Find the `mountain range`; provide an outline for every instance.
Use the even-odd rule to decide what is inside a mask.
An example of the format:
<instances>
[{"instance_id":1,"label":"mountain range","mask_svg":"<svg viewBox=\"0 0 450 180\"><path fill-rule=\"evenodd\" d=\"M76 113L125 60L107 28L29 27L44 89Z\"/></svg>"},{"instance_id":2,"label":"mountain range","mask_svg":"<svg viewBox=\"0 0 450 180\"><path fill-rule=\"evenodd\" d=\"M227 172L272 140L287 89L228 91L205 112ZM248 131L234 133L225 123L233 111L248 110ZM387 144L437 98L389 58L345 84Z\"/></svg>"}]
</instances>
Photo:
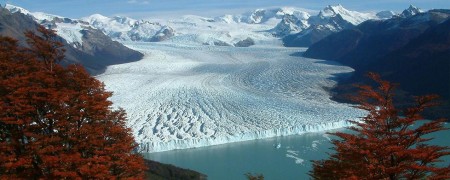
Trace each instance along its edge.
<instances>
[{"instance_id":1,"label":"mountain range","mask_svg":"<svg viewBox=\"0 0 450 180\"><path fill-rule=\"evenodd\" d=\"M381 19L388 19L396 15L393 11L382 11L378 13L374 14L368 13L362 13L345 9L341 4L336 6L327 6L325 9L321 10L317 16L311 16L308 20L309 27L303 31L293 34L286 36L282 39L285 46L292 47L307 47L329 35L340 31L345 29L349 29L354 27L359 24L367 20L374 19L380 20Z\"/></svg>"},{"instance_id":2,"label":"mountain range","mask_svg":"<svg viewBox=\"0 0 450 180\"><path fill-rule=\"evenodd\" d=\"M371 19L386 19L398 15L391 11L384 11L377 13L364 13L347 10L341 5L327 6L316 15L312 15L301 9L291 7L259 9L241 14L233 15L225 15L211 18L189 15L177 19L165 20L138 20L122 16L108 17L98 14L78 19L72 19L40 12L30 12L26 9L11 5L5 7L14 13L17 12L30 16L38 23L53 29L70 44L75 47L83 45L81 30L97 30L101 31L112 39L118 41L152 42L169 41L184 44L227 46L245 47L257 44L271 44L281 38L284 46L308 46L329 35L329 34L353 27L364 21Z\"/></svg>"},{"instance_id":3,"label":"mountain range","mask_svg":"<svg viewBox=\"0 0 450 180\"><path fill-rule=\"evenodd\" d=\"M449 10L432 10L425 12L412 5L399 14L389 11L383 11L376 13L364 13L347 10L341 5L327 6L316 15L312 15L297 8L286 7L282 8L260 9L237 15L225 15L211 18L189 15L176 19L163 21L137 20L126 17L108 17L98 14L78 19L74 19L38 12L31 12L16 6L8 5L0 10L0 34L14 37L18 39L24 44L23 30L33 30L39 25L56 30L67 50L64 64L81 63L93 74L100 73L109 65L134 61L141 59L143 55L124 46L119 42L159 42L168 41L183 44L245 47L256 45L273 44L281 39L284 46L310 46L303 56L314 58L338 61L355 69L355 74L346 83L362 82L363 74L368 71L374 71L380 73L389 80L402 83L403 90L412 94L439 93L447 103L450 98L450 67L448 59L450 43L448 42Z\"/></svg>"},{"instance_id":4,"label":"mountain range","mask_svg":"<svg viewBox=\"0 0 450 180\"><path fill-rule=\"evenodd\" d=\"M450 77L450 10L431 10L426 12L416 11L411 7L402 13L390 19L384 20L374 20L366 21L355 27L331 35L312 45L303 55L307 57L322 59L334 60L351 67L355 69L355 74L345 82L341 82L341 87L345 87L345 85L357 82L369 83L363 77L366 72L376 72L382 75L383 78L400 84L403 91L413 95L421 95L434 93L440 95L443 100L443 107L436 109L441 114L445 114L447 118L450 117ZM346 88L336 90L338 91Z\"/></svg>"},{"instance_id":5,"label":"mountain range","mask_svg":"<svg viewBox=\"0 0 450 180\"><path fill-rule=\"evenodd\" d=\"M90 73L95 74L101 73L108 65L124 63L139 60L144 56L141 53L130 49L118 42L114 41L99 30L91 28L88 26L83 26L83 23L66 18L55 16L50 16L46 14L40 14L32 16L26 13L22 10L15 9L9 10L2 7L0 10L0 35L12 37L19 40L20 45L26 46L26 38L23 33L28 30L35 32L38 26L42 25L49 28L56 29L59 35L59 39L65 46L66 52L62 64L71 64L78 63L83 65ZM40 19L40 20L35 17L46 17L51 17L52 18ZM23 13L18 13L19 11Z\"/></svg>"}]
</instances>

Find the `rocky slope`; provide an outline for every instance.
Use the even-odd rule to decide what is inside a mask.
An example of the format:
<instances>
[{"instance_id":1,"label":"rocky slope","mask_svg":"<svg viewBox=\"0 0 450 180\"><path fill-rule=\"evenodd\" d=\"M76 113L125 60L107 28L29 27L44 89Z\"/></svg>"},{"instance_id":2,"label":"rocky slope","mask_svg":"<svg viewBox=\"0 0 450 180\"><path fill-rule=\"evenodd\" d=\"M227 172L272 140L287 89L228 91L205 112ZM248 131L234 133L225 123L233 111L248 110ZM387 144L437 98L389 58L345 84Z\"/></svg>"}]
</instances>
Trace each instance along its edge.
<instances>
[{"instance_id":1,"label":"rocky slope","mask_svg":"<svg viewBox=\"0 0 450 180\"><path fill-rule=\"evenodd\" d=\"M349 29L367 20L372 19L379 19L389 17L384 12L380 18L376 15L368 13L362 13L345 9L342 5L338 5L332 6L330 5L323 9L319 14L315 16L311 16L308 20L309 26L301 32L287 36L283 38L284 45L290 47L307 47L316 42L333 33L338 32L344 29Z\"/></svg>"},{"instance_id":2,"label":"rocky slope","mask_svg":"<svg viewBox=\"0 0 450 180\"><path fill-rule=\"evenodd\" d=\"M399 15L391 19L378 21L367 21L359 25L353 29L345 30L327 37L311 46L304 54L304 56L313 58L334 60L349 66L353 67L356 71L353 77L345 83L366 82L362 77L367 71L371 71L379 73L385 78L391 81L400 83L403 90L410 94L417 95L436 93L443 97L444 103L444 107L438 111L450 118L449 110L450 106L450 58L450 10L432 10L425 12L414 11L410 8Z\"/></svg>"},{"instance_id":3,"label":"rocky slope","mask_svg":"<svg viewBox=\"0 0 450 180\"><path fill-rule=\"evenodd\" d=\"M155 161L145 159L145 163L148 168L145 174L146 175L146 179L151 180L165 180L170 179L195 180L206 180L207 176L198 172L192 170L176 167L172 165L160 163Z\"/></svg>"},{"instance_id":4,"label":"rocky slope","mask_svg":"<svg viewBox=\"0 0 450 180\"><path fill-rule=\"evenodd\" d=\"M0 35L12 37L18 39L21 45L26 46L24 32L28 30L35 31L40 24L48 28L55 29L60 37L60 41L65 45L66 52L66 56L62 63L65 64L71 64L78 63L83 65L90 73L95 74L100 73L109 65L136 61L142 58L142 54L126 47L120 43L112 40L100 31L87 26L83 26L84 22L69 19L56 16L46 16L46 18L36 15L41 18L40 20L33 16L27 13L27 11L19 9L13 9L9 10L1 7L0 12Z\"/></svg>"}]
</instances>

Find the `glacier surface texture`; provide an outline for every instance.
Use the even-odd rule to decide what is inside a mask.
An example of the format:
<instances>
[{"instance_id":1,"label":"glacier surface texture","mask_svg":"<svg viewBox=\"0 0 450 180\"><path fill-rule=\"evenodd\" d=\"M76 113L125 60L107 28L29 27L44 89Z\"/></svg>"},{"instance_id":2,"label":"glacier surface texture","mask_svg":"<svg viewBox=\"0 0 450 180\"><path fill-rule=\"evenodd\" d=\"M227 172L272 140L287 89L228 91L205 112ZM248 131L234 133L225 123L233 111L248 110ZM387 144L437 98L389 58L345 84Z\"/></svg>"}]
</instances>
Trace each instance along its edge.
<instances>
[{"instance_id":1,"label":"glacier surface texture","mask_svg":"<svg viewBox=\"0 0 450 180\"><path fill-rule=\"evenodd\" d=\"M132 48L145 53L145 58L137 62L109 66L106 72L96 77L105 83L107 90L115 92L111 99L115 106L124 108L128 115L128 125L132 130L142 152L155 152L215 145L226 143L320 131L348 126L346 120L355 119L363 115L363 112L349 106L331 101L329 93L325 90L335 85L337 76L351 73L354 69L327 61L303 58L292 54L304 51L304 48L289 48L274 46L255 46L244 48L194 45L178 45L174 43L135 43L126 44Z\"/></svg>"}]
</instances>

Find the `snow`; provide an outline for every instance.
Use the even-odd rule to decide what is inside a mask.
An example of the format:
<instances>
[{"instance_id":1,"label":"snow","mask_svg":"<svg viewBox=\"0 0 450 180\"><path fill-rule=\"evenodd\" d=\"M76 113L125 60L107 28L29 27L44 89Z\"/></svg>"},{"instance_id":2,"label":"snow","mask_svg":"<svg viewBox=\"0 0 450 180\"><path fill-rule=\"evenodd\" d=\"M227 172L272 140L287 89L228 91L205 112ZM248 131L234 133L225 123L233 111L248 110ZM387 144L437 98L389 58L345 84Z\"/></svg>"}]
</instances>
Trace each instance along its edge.
<instances>
[{"instance_id":1,"label":"snow","mask_svg":"<svg viewBox=\"0 0 450 180\"><path fill-rule=\"evenodd\" d=\"M51 22L55 21L54 23L55 27L53 27L57 34L66 40L67 42L75 47L81 47L83 42L82 40L83 34L80 32L88 26L77 20L74 20L60 16L46 13L42 12L31 12L23 8L8 4L7 3L6 8L8 9L13 13L21 13L27 15L32 16L36 22L44 26L48 25L52 26ZM63 21L67 20L70 22Z\"/></svg>"},{"instance_id":2,"label":"snow","mask_svg":"<svg viewBox=\"0 0 450 180\"><path fill-rule=\"evenodd\" d=\"M320 11L319 15L317 15L323 19L327 19L331 17L335 17L335 16L339 15L345 20L353 24L353 25L357 25L367 20L372 19L377 19L376 15L375 15L371 13L363 13L355 11L351 11L344 8L342 5L338 4L339 5L331 6L332 5L327 6L324 10Z\"/></svg>"},{"instance_id":3,"label":"snow","mask_svg":"<svg viewBox=\"0 0 450 180\"><path fill-rule=\"evenodd\" d=\"M83 39L82 41L83 35L81 32L84 28L79 24L61 23L57 23L57 27L55 29L58 35L65 39L69 44L71 44L76 47L81 47L82 45Z\"/></svg>"},{"instance_id":4,"label":"snow","mask_svg":"<svg viewBox=\"0 0 450 180\"><path fill-rule=\"evenodd\" d=\"M330 100L329 95L323 88L335 85L334 74L353 72L351 68L335 65L322 61L292 56L293 53L306 50L299 48L285 48L277 45L255 46L244 48L191 45L159 42L161 43L127 43L127 46L142 52L146 55L143 60L131 63L109 66L106 72L96 77L105 83L107 90L115 92L111 99L115 106L122 107L126 110L129 118L127 125L133 130L133 134L143 152L155 152L198 147L250 140L320 131L348 126L346 120L360 117L363 113L345 104L340 104Z\"/></svg>"},{"instance_id":5,"label":"snow","mask_svg":"<svg viewBox=\"0 0 450 180\"><path fill-rule=\"evenodd\" d=\"M102 30L105 34L109 36L115 40L124 41L142 41L144 42L153 41L154 37L162 36L161 32L165 29L169 29L171 28L160 24L144 20L136 20L131 18L118 16L112 17L107 17L99 14L95 14L88 17L82 18L82 20L88 22L92 26L97 29Z\"/></svg>"},{"instance_id":6,"label":"snow","mask_svg":"<svg viewBox=\"0 0 450 180\"><path fill-rule=\"evenodd\" d=\"M58 34L76 47L82 45L82 35L81 30L94 27L101 30L111 37L124 43L129 47L145 54L145 58L137 62L109 66L106 72L96 77L105 83L107 89L115 93L110 99L116 107L123 107L128 114L127 126L131 128L142 152L153 152L198 147L265 138L321 131L348 126L347 120L361 117L364 113L347 105L331 101L329 93L325 89L334 86L336 74L351 73L354 69L329 62L291 55L306 50L301 48L285 48L279 39L270 32L284 19L287 24L279 27L287 31L298 32L311 25L307 22L310 15L294 8L261 9L248 13L211 18L190 15L179 18L160 22L143 20L136 20L125 17L107 17L97 14L78 20L42 13L31 13L23 9L10 7L13 11L31 14L40 23L51 21ZM330 6L319 14L325 18L339 14L347 21L358 24L370 15L347 10L340 6ZM174 36L160 43L136 42L132 41L147 41L159 36L164 36L163 30L173 30ZM235 43L249 38L255 41L255 45L247 48L232 47ZM336 28L328 24L322 24L318 28ZM303 160L292 154L288 154L301 164ZM317 142L310 146L315 147Z\"/></svg>"},{"instance_id":7,"label":"snow","mask_svg":"<svg viewBox=\"0 0 450 180\"><path fill-rule=\"evenodd\" d=\"M6 4L5 7L7 9L12 13L21 13L27 15L31 13L27 10L23 8L9 4Z\"/></svg>"},{"instance_id":8,"label":"snow","mask_svg":"<svg viewBox=\"0 0 450 180\"><path fill-rule=\"evenodd\" d=\"M423 13L424 11L412 5L410 5L407 10L406 8L400 15L402 17L407 17L405 18L413 16L417 14Z\"/></svg>"},{"instance_id":9,"label":"snow","mask_svg":"<svg viewBox=\"0 0 450 180\"><path fill-rule=\"evenodd\" d=\"M38 22L46 20L50 21L54 19L55 18L65 18L63 17L46 13L42 12L31 12L21 7L15 6L10 4L6 4L5 8L7 9L12 13L22 13L22 14L31 16L35 18Z\"/></svg>"},{"instance_id":10,"label":"snow","mask_svg":"<svg viewBox=\"0 0 450 180\"><path fill-rule=\"evenodd\" d=\"M9 9L14 12L20 12L34 16L37 22L43 24L51 22L55 19L62 19L65 21L58 21L48 27L54 28L58 30L57 34L65 38L71 44L76 47L82 44L80 31L88 27L100 30L114 40L121 41L147 42L162 41L169 41L173 43L184 43L189 40L191 45L201 45L232 46L241 41L250 38L258 45L273 44L279 38L292 34L299 33L311 27L316 27L328 29L335 31L342 29L341 27L335 27L333 22L329 22L328 20L339 15L345 20L355 25L369 19L377 18L377 16L367 13L361 13L354 11L349 11L340 5L327 7L316 16L312 16L300 8L291 7L287 7L260 9L236 15L227 15L211 18L191 15L187 15L180 18L172 19L146 20L138 20L121 16L107 17L97 13L79 20L66 18L59 16L37 12L32 13L20 7L9 5Z\"/></svg>"},{"instance_id":11,"label":"snow","mask_svg":"<svg viewBox=\"0 0 450 180\"><path fill-rule=\"evenodd\" d=\"M217 21L217 18L213 19L208 19L203 17L190 15L177 19L168 21L167 25L173 28L176 33L176 36L167 40L173 43L179 43L184 44L189 43L193 45L213 45L217 42L223 42L231 46L240 41L249 38L254 39L257 44L265 44L268 42L271 44L277 40L271 33L265 31L275 26L273 22L269 22L261 24L251 24L225 20L223 21ZM214 20L214 23L209 21Z\"/></svg>"}]
</instances>

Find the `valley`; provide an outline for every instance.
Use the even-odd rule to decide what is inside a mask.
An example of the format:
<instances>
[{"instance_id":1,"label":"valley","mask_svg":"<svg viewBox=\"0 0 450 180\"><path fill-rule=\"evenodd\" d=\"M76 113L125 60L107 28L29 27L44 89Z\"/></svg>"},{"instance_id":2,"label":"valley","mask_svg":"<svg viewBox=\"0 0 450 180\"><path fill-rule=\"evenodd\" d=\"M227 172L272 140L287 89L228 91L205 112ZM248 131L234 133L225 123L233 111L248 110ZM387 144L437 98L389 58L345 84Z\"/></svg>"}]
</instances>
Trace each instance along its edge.
<instances>
[{"instance_id":1,"label":"valley","mask_svg":"<svg viewBox=\"0 0 450 180\"><path fill-rule=\"evenodd\" d=\"M320 131L347 126L346 120L355 119L363 115L361 111L330 100L330 94L323 88L330 88L336 83L335 79L341 74L351 73L352 69L332 62L299 57L292 54L306 50L302 48L288 48L273 46L257 46L246 48L178 45L169 43L130 43L126 45L145 54L144 59L137 62L109 66L105 73L96 77L105 83L107 90L115 92L111 99L116 107L123 107L128 113L128 126L133 129L135 137L143 152L154 152L206 146L219 144Z\"/></svg>"}]
</instances>

